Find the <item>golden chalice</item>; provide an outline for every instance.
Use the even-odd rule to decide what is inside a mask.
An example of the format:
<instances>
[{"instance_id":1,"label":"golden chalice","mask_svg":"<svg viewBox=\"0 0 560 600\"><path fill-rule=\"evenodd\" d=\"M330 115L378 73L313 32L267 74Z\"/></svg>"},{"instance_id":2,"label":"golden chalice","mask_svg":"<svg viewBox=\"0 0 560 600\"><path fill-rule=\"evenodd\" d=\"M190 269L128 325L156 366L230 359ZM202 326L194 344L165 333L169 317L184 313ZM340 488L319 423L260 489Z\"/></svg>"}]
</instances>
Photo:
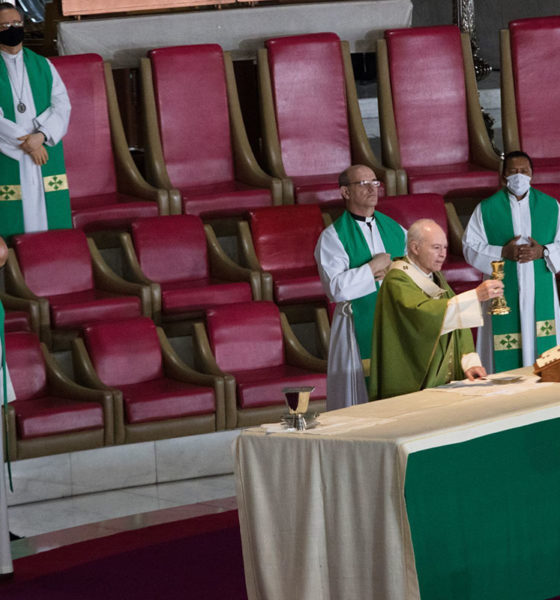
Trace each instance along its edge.
<instances>
[{"instance_id":1,"label":"golden chalice","mask_svg":"<svg viewBox=\"0 0 560 600\"><path fill-rule=\"evenodd\" d=\"M509 313L511 309L507 304L505 297L502 294L502 296L492 299L491 306L487 314L496 315L504 315ZM491 261L492 271L491 279L498 280L504 280L504 260Z\"/></svg>"}]
</instances>

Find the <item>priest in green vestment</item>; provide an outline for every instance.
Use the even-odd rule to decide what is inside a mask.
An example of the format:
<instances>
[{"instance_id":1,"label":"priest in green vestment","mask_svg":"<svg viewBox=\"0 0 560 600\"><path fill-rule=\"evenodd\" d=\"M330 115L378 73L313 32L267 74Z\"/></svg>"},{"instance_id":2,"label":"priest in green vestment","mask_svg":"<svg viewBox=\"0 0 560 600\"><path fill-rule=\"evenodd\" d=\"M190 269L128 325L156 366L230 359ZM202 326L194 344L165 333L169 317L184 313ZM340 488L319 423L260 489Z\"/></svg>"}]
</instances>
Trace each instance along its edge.
<instances>
[{"instance_id":1,"label":"priest in green vestment","mask_svg":"<svg viewBox=\"0 0 560 600\"><path fill-rule=\"evenodd\" d=\"M0 2L0 235L5 237L19 233L72 227L69 193L61 138L66 134L70 115L70 104L65 86L51 62L28 49L23 47L23 18L14 6L6 2Z\"/></svg>"},{"instance_id":2,"label":"priest in green vestment","mask_svg":"<svg viewBox=\"0 0 560 600\"><path fill-rule=\"evenodd\" d=\"M373 332L370 383L370 400L381 399L442 385L453 380L467 378L471 380L487 375L475 351L470 328L482 324L482 302L503 295L503 282L496 280L487 280L474 289L458 295L454 294L440 271L447 254L448 239L442 229L432 220L422 219L415 222L408 231L407 256L393 261L378 293Z\"/></svg>"},{"instance_id":3,"label":"priest in green vestment","mask_svg":"<svg viewBox=\"0 0 560 600\"><path fill-rule=\"evenodd\" d=\"M504 259L504 280L506 301L511 310L508 315L485 316L484 324L478 335L476 347L489 372L499 372L533 364L539 355L560 343L560 307L555 275L560 271L560 213L557 200L532 187L533 168L531 159L525 152L513 151L504 158L502 180L504 187L477 206L466 227L463 239L463 249L466 260L489 277L492 272L491 261Z\"/></svg>"},{"instance_id":4,"label":"priest in green vestment","mask_svg":"<svg viewBox=\"0 0 560 600\"><path fill-rule=\"evenodd\" d=\"M315 257L323 286L330 300L337 303L332 319L328 361L327 384L327 409L331 410L368 401L368 397L362 361L369 361L371 349L371 333L378 289L385 273L390 265L391 257L403 255L405 245L405 230L393 220L377 211L378 190L380 183L371 168L363 165L353 165L340 174L339 181L341 195L345 201L346 210L336 221L322 232L315 250Z\"/></svg>"}]
</instances>

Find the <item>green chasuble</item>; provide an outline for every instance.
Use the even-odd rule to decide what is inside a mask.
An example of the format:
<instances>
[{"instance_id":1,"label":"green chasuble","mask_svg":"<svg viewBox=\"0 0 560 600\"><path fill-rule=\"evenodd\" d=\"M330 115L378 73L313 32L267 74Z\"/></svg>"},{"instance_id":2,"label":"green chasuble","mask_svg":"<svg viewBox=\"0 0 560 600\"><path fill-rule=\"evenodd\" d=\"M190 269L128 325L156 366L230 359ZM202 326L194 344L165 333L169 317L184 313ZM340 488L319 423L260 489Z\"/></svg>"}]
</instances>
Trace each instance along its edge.
<instances>
[{"instance_id":1,"label":"green chasuble","mask_svg":"<svg viewBox=\"0 0 560 600\"><path fill-rule=\"evenodd\" d=\"M385 278L378 294L373 334L370 383L370 399L374 400L413 392L429 387L434 387L465 377L461 365L461 356L475 351L470 329L457 330L440 336L448 301L454 294L441 273L434 273L433 291L432 296L422 290L406 272L416 268L403 260L397 260L404 270L393 266Z\"/></svg>"},{"instance_id":2,"label":"green chasuble","mask_svg":"<svg viewBox=\"0 0 560 600\"><path fill-rule=\"evenodd\" d=\"M357 268L370 261L373 257L360 227L348 211L345 211L333 224L339 238L348 256L350 268ZM375 291L365 296L351 300L355 334L360 351L361 359L370 359L371 347L371 339L376 301L378 293L378 284ZM378 230L386 252L392 256L401 256L405 247L405 234L400 225L392 219L376 211L374 215Z\"/></svg>"},{"instance_id":3,"label":"green chasuble","mask_svg":"<svg viewBox=\"0 0 560 600\"><path fill-rule=\"evenodd\" d=\"M494 367L496 372L522 367L522 346L519 301L519 287L516 261L504 260L504 276L505 298L511 312L507 315L496 315L492 317L492 325L494 356ZM533 261L535 288L535 348L538 355L556 345L556 326L554 318L554 300L553 287L555 283L554 274L549 271L544 258ZM506 190L503 189L481 203L481 210L485 231L490 245L503 246L515 237L509 198ZM531 187L529 194L529 204L531 216L531 237L543 245L553 242L556 234L558 215L558 202L553 198Z\"/></svg>"},{"instance_id":4,"label":"green chasuble","mask_svg":"<svg viewBox=\"0 0 560 600\"><path fill-rule=\"evenodd\" d=\"M70 203L62 143L61 141L53 147L45 146L49 157L47 163L41 167L48 224L49 229L72 228ZM0 235L4 237L24 232L24 226L19 162L3 154L0 154ZM29 79L37 115L41 114L50 106L52 85L52 73L46 59L24 47L24 62ZM6 119L15 122L14 102L7 70L4 61L0 59L0 105Z\"/></svg>"}]
</instances>

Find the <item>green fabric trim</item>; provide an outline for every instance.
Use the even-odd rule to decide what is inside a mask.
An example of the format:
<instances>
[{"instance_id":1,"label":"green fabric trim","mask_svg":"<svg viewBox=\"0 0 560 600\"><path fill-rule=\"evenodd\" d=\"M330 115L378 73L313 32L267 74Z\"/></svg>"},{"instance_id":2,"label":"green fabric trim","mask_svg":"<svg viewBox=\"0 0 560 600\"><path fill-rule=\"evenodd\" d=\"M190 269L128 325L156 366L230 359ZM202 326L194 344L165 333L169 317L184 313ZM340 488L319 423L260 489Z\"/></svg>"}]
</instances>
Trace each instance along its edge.
<instances>
[{"instance_id":1,"label":"green fabric trim","mask_svg":"<svg viewBox=\"0 0 560 600\"><path fill-rule=\"evenodd\" d=\"M408 457L405 482L405 496L421 596L422 600L543 600L557 596L560 587L560 419L553 419L459 443L412 453Z\"/></svg>"},{"instance_id":2,"label":"green fabric trim","mask_svg":"<svg viewBox=\"0 0 560 600\"><path fill-rule=\"evenodd\" d=\"M440 335L448 301L454 294L441 273L434 274L438 284L447 293L437 300L424 293L403 270L392 269L386 276L378 293L377 308L374 321L369 395L371 400L386 398L444 384L455 379L462 379L464 375L461 365L462 355L475 351L470 329L457 330L444 335Z\"/></svg>"},{"instance_id":3,"label":"green fabric trim","mask_svg":"<svg viewBox=\"0 0 560 600\"><path fill-rule=\"evenodd\" d=\"M47 164L41 167L44 182L52 182L52 177L57 177L59 181L63 181L63 185L44 185L48 225L49 229L72 228L70 200L66 178L63 146L60 142L54 146L45 146L49 156ZM19 162L5 155L0 153L0 235L4 237L24 232L24 225L21 192L17 193L13 187L7 188L3 186L20 186ZM47 59L24 47L24 62L28 73L37 116L45 111L50 105L52 86L52 74ZM0 63L0 105L6 118L15 122L14 101L5 64L3 59Z\"/></svg>"},{"instance_id":4,"label":"green fabric trim","mask_svg":"<svg viewBox=\"0 0 560 600\"><path fill-rule=\"evenodd\" d=\"M492 317L493 340L505 349L494 351L494 370L498 372L522 366L522 348L519 301L519 286L517 274L517 262L505 260L504 271L505 299L511 310L508 315L496 315ZM503 189L481 203L481 212L488 241L491 245L502 246L508 243L514 236L513 224L510 204L507 191ZM558 201L537 190L531 188L529 194L529 203L531 215L531 237L543 245L553 242L556 232L558 213ZM547 267L544 259L533 260L535 283L535 322L547 322L554 326L554 303L553 286L556 280ZM556 345L555 328L551 327L552 335L540 335L536 337L536 347L537 355Z\"/></svg>"},{"instance_id":5,"label":"green fabric trim","mask_svg":"<svg viewBox=\"0 0 560 600\"><path fill-rule=\"evenodd\" d=\"M360 227L347 210L333 224L339 238L348 256L350 269L360 267L371 260L372 255ZM371 354L371 336L377 295L377 291L357 299L351 300L355 333L360 352L361 358L366 360ZM378 229L386 252L393 256L403 254L405 245L405 236L401 227L392 219L376 211L375 216Z\"/></svg>"}]
</instances>

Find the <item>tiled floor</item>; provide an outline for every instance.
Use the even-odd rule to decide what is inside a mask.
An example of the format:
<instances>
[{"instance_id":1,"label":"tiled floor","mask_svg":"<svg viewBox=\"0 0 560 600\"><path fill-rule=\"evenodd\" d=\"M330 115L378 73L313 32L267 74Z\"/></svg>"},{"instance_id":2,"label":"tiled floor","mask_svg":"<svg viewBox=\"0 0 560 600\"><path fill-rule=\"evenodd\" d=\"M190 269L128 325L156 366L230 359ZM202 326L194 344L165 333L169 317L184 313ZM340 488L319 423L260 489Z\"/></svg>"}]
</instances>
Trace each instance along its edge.
<instances>
[{"instance_id":1,"label":"tiled floor","mask_svg":"<svg viewBox=\"0 0 560 600\"><path fill-rule=\"evenodd\" d=\"M9 508L10 530L24 539L12 542L12 554L14 559L61 546L123 531L229 510L236 508L235 489L233 475L221 475L190 480L138 487L16 506Z\"/></svg>"}]
</instances>

